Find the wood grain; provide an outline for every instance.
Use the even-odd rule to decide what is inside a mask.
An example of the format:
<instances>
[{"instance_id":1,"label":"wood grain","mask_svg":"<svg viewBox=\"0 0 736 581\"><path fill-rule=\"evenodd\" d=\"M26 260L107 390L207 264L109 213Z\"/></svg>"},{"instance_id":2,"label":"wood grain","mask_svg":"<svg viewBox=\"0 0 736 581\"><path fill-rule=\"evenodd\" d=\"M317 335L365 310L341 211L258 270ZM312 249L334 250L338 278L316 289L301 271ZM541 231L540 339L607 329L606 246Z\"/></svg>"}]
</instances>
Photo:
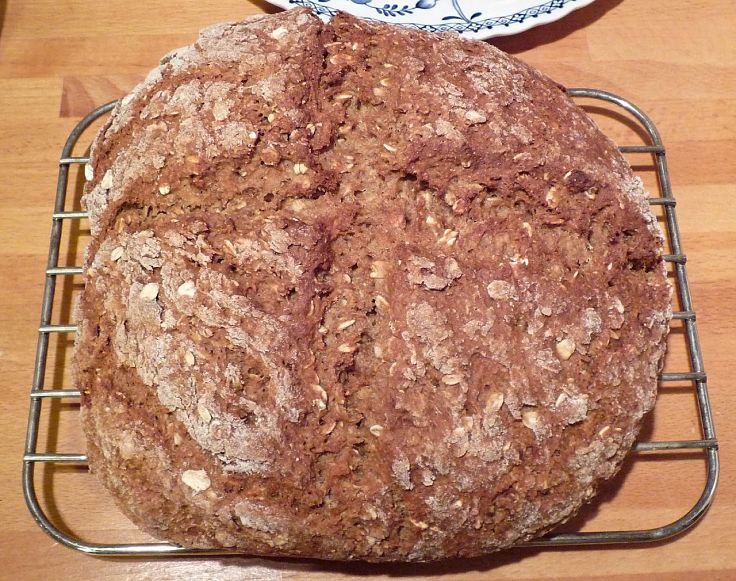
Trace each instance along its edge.
<instances>
[{"instance_id":1,"label":"wood grain","mask_svg":"<svg viewBox=\"0 0 736 581\"><path fill-rule=\"evenodd\" d=\"M169 50L192 41L199 29L216 22L274 10L261 2L241 0L210 2L165 0L92 2L77 0L0 1L0 370L0 432L4 438L0 454L0 553L4 556L0 579L314 579L408 578L541 580L546 579L649 580L736 579L736 423L732 418L736 405L733 368L736 345L736 123L736 5L730 0L599 0L556 23L496 41L496 45L523 58L567 86L594 86L620 94L641 105L656 122L666 142L680 223L721 448L722 472L718 494L710 511L697 526L678 538L648 546L545 550L519 549L484 559L426 565L377 566L247 558L171 559L107 559L88 557L54 543L33 523L23 502L19 478L38 321L59 150L70 129L90 108L123 95ZM630 462L597 502L567 527L597 531L604 527L658 526L677 518L695 501L703 487L703 457L695 453L674 461L661 454ZM111 504L98 484L82 468L39 469L38 492L49 515L89 541L145 540ZM683 385L665 388L645 429L647 437L698 437L693 392ZM64 452L81 450L75 404L45 405L39 447ZM67 339L53 338L46 377L48 385L69 388ZM71 279L60 285L55 320L63 322L80 281ZM73 263L84 245L85 231L65 234L63 260ZM685 365L684 349L674 346L667 360L668 370ZM602 120L618 138L627 137L626 130ZM75 175L70 190L73 194L81 179ZM652 174L642 176L654 185Z\"/></svg>"}]
</instances>

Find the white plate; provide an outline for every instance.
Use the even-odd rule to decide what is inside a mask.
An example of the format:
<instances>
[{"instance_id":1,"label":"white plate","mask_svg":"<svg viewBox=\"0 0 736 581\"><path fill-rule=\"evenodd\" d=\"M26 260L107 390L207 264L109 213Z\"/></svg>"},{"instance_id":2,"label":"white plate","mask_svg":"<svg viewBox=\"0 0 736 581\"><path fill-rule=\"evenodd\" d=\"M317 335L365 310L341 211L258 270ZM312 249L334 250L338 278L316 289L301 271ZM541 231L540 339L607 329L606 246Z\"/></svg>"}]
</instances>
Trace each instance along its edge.
<instances>
[{"instance_id":1,"label":"white plate","mask_svg":"<svg viewBox=\"0 0 736 581\"><path fill-rule=\"evenodd\" d=\"M364 19L392 23L433 32L455 31L465 38L480 39L515 34L536 26L557 20L574 10L590 4L593 0L386 0L268 0L272 4L286 9L304 5L318 14L327 17L334 15L338 11L344 11Z\"/></svg>"}]
</instances>

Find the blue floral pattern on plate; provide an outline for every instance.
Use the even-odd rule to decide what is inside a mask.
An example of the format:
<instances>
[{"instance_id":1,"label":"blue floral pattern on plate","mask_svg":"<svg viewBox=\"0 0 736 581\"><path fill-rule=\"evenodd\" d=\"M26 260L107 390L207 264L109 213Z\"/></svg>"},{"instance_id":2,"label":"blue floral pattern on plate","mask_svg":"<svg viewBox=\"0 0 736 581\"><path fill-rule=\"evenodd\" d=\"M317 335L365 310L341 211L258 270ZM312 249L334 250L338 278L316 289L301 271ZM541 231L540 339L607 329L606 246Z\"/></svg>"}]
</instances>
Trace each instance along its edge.
<instances>
[{"instance_id":1,"label":"blue floral pattern on plate","mask_svg":"<svg viewBox=\"0 0 736 581\"><path fill-rule=\"evenodd\" d=\"M273 3L284 8L299 6L311 8L315 13L329 18L341 10L365 19L389 22L432 32L455 32L469 38L481 39L517 33L532 27L559 19L573 10L588 4L594 0L475 0L402 0L398 2L383 0L269 0Z\"/></svg>"}]
</instances>

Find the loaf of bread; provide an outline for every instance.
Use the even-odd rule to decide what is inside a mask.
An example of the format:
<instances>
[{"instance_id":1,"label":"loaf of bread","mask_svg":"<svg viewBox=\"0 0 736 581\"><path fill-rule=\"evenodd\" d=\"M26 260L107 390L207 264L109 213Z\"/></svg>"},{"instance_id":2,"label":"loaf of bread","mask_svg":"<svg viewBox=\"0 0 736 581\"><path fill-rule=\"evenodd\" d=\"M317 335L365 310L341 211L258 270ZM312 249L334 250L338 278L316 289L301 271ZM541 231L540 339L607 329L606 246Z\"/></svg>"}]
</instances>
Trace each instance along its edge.
<instances>
[{"instance_id":1,"label":"loaf of bread","mask_svg":"<svg viewBox=\"0 0 736 581\"><path fill-rule=\"evenodd\" d=\"M306 10L299 9L210 28L191 46L174 51L118 106L94 142L85 197L93 239L88 250L75 359L91 468L131 520L153 536L189 547L224 548L255 554L377 561L423 561L488 553L538 536L570 518L620 466L654 400L671 310L660 233L640 183L613 144L555 82L487 44L366 22L342 14L325 24Z\"/></svg>"}]
</instances>

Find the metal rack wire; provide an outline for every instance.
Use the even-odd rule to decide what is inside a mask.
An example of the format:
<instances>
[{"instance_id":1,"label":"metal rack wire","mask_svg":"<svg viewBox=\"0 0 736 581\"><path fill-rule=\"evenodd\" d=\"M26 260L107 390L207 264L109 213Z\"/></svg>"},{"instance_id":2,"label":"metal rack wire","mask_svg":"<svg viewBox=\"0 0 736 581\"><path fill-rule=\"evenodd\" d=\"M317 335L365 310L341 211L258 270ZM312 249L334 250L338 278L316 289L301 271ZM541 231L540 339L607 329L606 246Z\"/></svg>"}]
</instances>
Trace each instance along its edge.
<instances>
[{"instance_id":1,"label":"metal rack wire","mask_svg":"<svg viewBox=\"0 0 736 581\"><path fill-rule=\"evenodd\" d=\"M615 111L623 110L635 119L648 137L649 144L620 146L622 153L651 154L658 178L659 196L650 199L650 205L663 207L664 222L671 253L664 257L672 266L681 310L674 312L673 319L682 320L690 371L660 374L659 382L684 382L694 390L701 438L676 440L639 442L634 447L634 454L688 450L699 451L704 456L706 475L704 488L697 502L678 519L664 526L648 529L551 534L528 544L532 546L566 546L622 543L635 544L672 537L692 526L706 511L714 496L719 472L718 446L713 423L705 372L685 266L687 261L682 248L664 147L658 131L650 119L636 106L621 97L596 89L570 89L569 93L576 98L593 99ZM82 552L103 556L130 556L227 554L227 551L192 550L166 543L108 544L88 542L67 533L44 510L39 502L34 483L35 466L40 463L86 463L87 457L82 453L55 453L37 450L42 407L49 399L79 400L79 390L54 387L46 388L45 381L50 335L74 333L77 327L72 323L51 324L57 278L82 274L82 268L77 266L58 266L63 225L87 218L85 211L66 211L67 190L70 167L74 164L85 164L89 158L72 156L73 148L87 128L113 108L114 102L95 109L73 129L62 150L54 209L37 347L33 375L22 475L24 497L32 515L41 528L59 543Z\"/></svg>"}]
</instances>

